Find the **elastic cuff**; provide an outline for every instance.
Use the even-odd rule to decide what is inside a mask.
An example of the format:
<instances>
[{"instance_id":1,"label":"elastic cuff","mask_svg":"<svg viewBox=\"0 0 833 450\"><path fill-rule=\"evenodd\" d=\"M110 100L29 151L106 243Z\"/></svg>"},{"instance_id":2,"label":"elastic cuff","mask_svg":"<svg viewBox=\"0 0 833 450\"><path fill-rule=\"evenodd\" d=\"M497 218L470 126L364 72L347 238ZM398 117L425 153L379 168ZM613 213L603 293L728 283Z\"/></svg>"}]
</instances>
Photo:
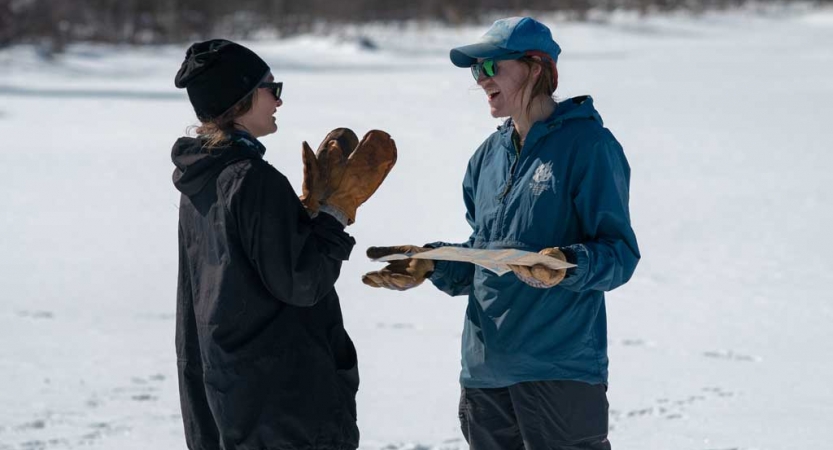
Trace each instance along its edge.
<instances>
[{"instance_id":1,"label":"elastic cuff","mask_svg":"<svg viewBox=\"0 0 833 450\"><path fill-rule=\"evenodd\" d=\"M589 257L587 248L581 244L574 244L566 247L561 247L561 249L568 261L576 265L577 266L567 269L565 278L560 284L565 287L572 286L577 283L585 275L589 262ZM570 261L570 255L574 261Z\"/></svg>"},{"instance_id":2,"label":"elastic cuff","mask_svg":"<svg viewBox=\"0 0 833 450\"><path fill-rule=\"evenodd\" d=\"M326 204L322 204L319 208L319 213L323 213L327 214L338 220L345 228L348 224L348 219L346 215L341 211L331 206Z\"/></svg>"},{"instance_id":3,"label":"elastic cuff","mask_svg":"<svg viewBox=\"0 0 833 450\"><path fill-rule=\"evenodd\" d=\"M441 260L434 260L434 269L430 273L430 275L426 275L426 278L432 281L441 279L446 268L445 267L450 262Z\"/></svg>"},{"instance_id":4,"label":"elastic cuff","mask_svg":"<svg viewBox=\"0 0 833 450\"><path fill-rule=\"evenodd\" d=\"M577 265L578 262L576 253L574 249L570 247L559 247L559 250L564 254L566 261L571 264ZM577 267L571 267L566 270L565 278L576 276L575 275Z\"/></svg>"},{"instance_id":5,"label":"elastic cuff","mask_svg":"<svg viewBox=\"0 0 833 450\"><path fill-rule=\"evenodd\" d=\"M574 250L570 247L559 247L559 250L564 254L566 261L567 262L571 264L576 264L577 260L576 254Z\"/></svg>"}]
</instances>

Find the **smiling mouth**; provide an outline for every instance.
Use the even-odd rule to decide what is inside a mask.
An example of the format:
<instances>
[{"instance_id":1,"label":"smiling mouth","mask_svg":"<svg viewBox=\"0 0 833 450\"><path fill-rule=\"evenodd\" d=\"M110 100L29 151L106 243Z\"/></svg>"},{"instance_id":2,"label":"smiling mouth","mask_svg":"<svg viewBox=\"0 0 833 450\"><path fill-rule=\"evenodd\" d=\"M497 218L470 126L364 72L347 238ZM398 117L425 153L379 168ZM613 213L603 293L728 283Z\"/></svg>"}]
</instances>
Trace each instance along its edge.
<instances>
[{"instance_id":1,"label":"smiling mouth","mask_svg":"<svg viewBox=\"0 0 833 450\"><path fill-rule=\"evenodd\" d=\"M497 97L500 93L500 91L495 91L491 92L487 92L488 99L491 100L492 100Z\"/></svg>"}]
</instances>

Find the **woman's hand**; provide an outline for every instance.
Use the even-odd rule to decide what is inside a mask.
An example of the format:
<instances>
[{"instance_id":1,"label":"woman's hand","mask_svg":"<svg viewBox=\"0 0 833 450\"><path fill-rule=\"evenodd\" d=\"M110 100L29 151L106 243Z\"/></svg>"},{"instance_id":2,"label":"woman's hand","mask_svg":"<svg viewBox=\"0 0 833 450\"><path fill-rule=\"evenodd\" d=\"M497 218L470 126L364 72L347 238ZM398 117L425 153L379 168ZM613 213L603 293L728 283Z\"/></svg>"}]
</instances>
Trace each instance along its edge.
<instances>
[{"instance_id":1,"label":"woman's hand","mask_svg":"<svg viewBox=\"0 0 833 450\"><path fill-rule=\"evenodd\" d=\"M378 271L366 273L362 278L363 283L372 287L383 287L389 289L403 291L421 285L434 269L434 262L431 260L410 258L406 259L391 261L387 266ZM381 247L370 247L367 251L367 256L372 259L376 259L393 254L402 254L411 255L429 250L431 249L409 245L403 246Z\"/></svg>"},{"instance_id":2,"label":"woman's hand","mask_svg":"<svg viewBox=\"0 0 833 450\"><path fill-rule=\"evenodd\" d=\"M301 200L307 210L314 214L318 212L320 206L332 193L335 188L340 184L347 166L347 158L356 148L359 142L357 137L353 131L347 128L335 128L321 142L317 150L314 154L305 140L302 145L303 180Z\"/></svg>"},{"instance_id":3,"label":"woman's hand","mask_svg":"<svg viewBox=\"0 0 833 450\"><path fill-rule=\"evenodd\" d=\"M566 269L552 269L540 264L536 264L532 266L528 266L508 265L520 280L533 287L540 288L550 288L555 286L565 278L566 274ZM567 260L563 252L557 248L545 248L539 252L539 254L552 257L562 261L566 262Z\"/></svg>"}]
</instances>

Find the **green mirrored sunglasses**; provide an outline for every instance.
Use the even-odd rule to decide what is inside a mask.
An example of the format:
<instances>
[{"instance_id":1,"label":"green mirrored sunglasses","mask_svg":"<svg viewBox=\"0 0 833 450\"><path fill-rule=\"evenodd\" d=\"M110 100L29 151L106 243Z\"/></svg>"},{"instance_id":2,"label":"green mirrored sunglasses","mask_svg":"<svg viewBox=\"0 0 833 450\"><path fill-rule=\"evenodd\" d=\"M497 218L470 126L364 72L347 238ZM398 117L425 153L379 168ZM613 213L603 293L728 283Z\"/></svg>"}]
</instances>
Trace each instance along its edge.
<instances>
[{"instance_id":1,"label":"green mirrored sunglasses","mask_svg":"<svg viewBox=\"0 0 833 450\"><path fill-rule=\"evenodd\" d=\"M481 74L486 77L494 77L497 73L498 66L497 62L503 60L513 60L518 59L524 56L525 52L517 52L484 59L471 65L471 72L475 80L479 79Z\"/></svg>"}]
</instances>

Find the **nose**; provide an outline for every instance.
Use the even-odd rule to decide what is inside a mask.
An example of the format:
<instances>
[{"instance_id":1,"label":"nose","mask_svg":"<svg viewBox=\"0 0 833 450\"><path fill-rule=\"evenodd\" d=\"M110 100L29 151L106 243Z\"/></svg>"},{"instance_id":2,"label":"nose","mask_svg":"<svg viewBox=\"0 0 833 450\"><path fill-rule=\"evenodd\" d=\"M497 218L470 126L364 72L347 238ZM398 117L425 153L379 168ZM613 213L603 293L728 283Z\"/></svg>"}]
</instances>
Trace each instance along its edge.
<instances>
[{"instance_id":1,"label":"nose","mask_svg":"<svg viewBox=\"0 0 833 450\"><path fill-rule=\"evenodd\" d=\"M276 102L276 107L278 107L282 106L283 102L283 100L281 99L277 99Z\"/></svg>"}]
</instances>

